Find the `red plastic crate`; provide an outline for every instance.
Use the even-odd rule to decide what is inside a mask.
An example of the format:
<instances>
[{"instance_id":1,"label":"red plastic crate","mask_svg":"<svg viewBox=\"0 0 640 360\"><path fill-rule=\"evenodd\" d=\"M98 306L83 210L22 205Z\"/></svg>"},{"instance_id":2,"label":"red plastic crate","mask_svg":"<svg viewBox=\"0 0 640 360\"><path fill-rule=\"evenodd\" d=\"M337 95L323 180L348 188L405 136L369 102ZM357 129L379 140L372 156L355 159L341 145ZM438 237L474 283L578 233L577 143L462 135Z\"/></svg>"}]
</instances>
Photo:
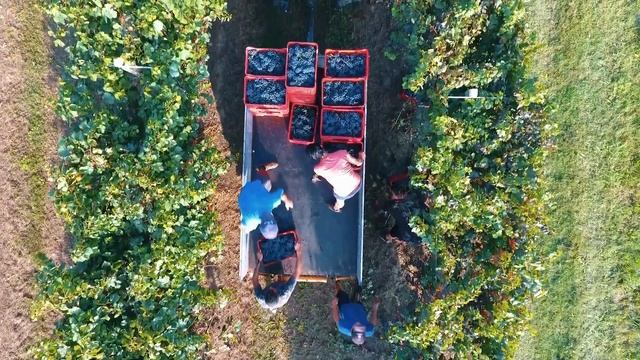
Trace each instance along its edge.
<instances>
[{"instance_id":1,"label":"red plastic crate","mask_svg":"<svg viewBox=\"0 0 640 360\"><path fill-rule=\"evenodd\" d=\"M367 103L367 82L366 78L328 78L324 77L322 81L322 86L321 103L323 107L342 108L353 108L364 107ZM329 82L363 82L363 105L331 105L325 104L324 100L325 84L325 83Z\"/></svg>"},{"instance_id":2,"label":"red plastic crate","mask_svg":"<svg viewBox=\"0 0 640 360\"><path fill-rule=\"evenodd\" d=\"M252 104L247 101L247 85L248 81L253 80L261 79L274 80L278 80L286 82L286 78L283 76L257 76L247 75L244 79L244 93L243 97L244 105L255 115L260 116L264 116L264 114L282 114L282 116L288 115L289 111L289 101L286 90L286 85L285 88L285 104Z\"/></svg>"},{"instance_id":3,"label":"red plastic crate","mask_svg":"<svg viewBox=\"0 0 640 360\"><path fill-rule=\"evenodd\" d=\"M255 117L273 117L284 118L288 117L289 114L282 111L261 110L256 110L252 111L250 110Z\"/></svg>"},{"instance_id":4,"label":"red plastic crate","mask_svg":"<svg viewBox=\"0 0 640 360\"><path fill-rule=\"evenodd\" d=\"M322 143L332 142L345 143L362 143L364 137L366 122L364 107L355 107L351 108L337 107L323 107L321 111L320 124L320 139ZM324 117L325 113L329 111L342 112L355 112L359 113L362 121L361 127L361 131L360 135L356 137L344 136L328 135L324 135L323 131Z\"/></svg>"},{"instance_id":5,"label":"red plastic crate","mask_svg":"<svg viewBox=\"0 0 640 360\"><path fill-rule=\"evenodd\" d=\"M257 117L281 117L285 118L288 117L289 113L287 109L279 110L265 109L259 108L255 108L251 106L247 106L247 107L252 114Z\"/></svg>"},{"instance_id":6,"label":"red plastic crate","mask_svg":"<svg viewBox=\"0 0 640 360\"><path fill-rule=\"evenodd\" d=\"M285 66L285 72L287 92L290 102L293 102L303 104L314 104L316 100L318 72L318 44L313 42L287 42L287 54ZM315 48L315 52L316 56L315 61L315 78L313 87L288 86L288 68L289 62L288 49L294 45L311 46Z\"/></svg>"},{"instance_id":7,"label":"red plastic crate","mask_svg":"<svg viewBox=\"0 0 640 360\"><path fill-rule=\"evenodd\" d=\"M318 106L314 105L304 104L292 104L289 117L288 134L288 139L290 143L302 145L307 145L315 143L316 137L317 129L319 114L319 110ZM294 110L297 106L302 107L310 107L315 109L315 118L313 128L314 130L312 139L309 141L302 140L293 138L292 129Z\"/></svg>"},{"instance_id":8,"label":"red plastic crate","mask_svg":"<svg viewBox=\"0 0 640 360\"><path fill-rule=\"evenodd\" d=\"M286 74L287 49L285 48L264 48L246 47L245 52L245 75L262 76L285 76ZM279 75L267 75L253 74L249 73L249 51L252 51L250 50L255 50L260 52L263 51L273 51L284 54L285 60L285 66L283 74Z\"/></svg>"},{"instance_id":9,"label":"red plastic crate","mask_svg":"<svg viewBox=\"0 0 640 360\"><path fill-rule=\"evenodd\" d=\"M331 76L328 72L328 60L330 56L335 55L365 55L365 62L364 75L360 77L368 79L369 73L369 49L353 49L347 50L329 49L325 49L324 66L324 71L325 77L338 78L342 77Z\"/></svg>"},{"instance_id":10,"label":"red plastic crate","mask_svg":"<svg viewBox=\"0 0 640 360\"><path fill-rule=\"evenodd\" d=\"M251 111L254 115L255 116L260 116L281 117L288 117L289 113L288 108L287 110L283 109L275 109L277 110L269 109L256 109L252 111Z\"/></svg>"},{"instance_id":11,"label":"red plastic crate","mask_svg":"<svg viewBox=\"0 0 640 360\"><path fill-rule=\"evenodd\" d=\"M297 234L295 230L291 230L289 231L280 232L278 235L279 236L285 235L292 234L294 238L294 247L299 241ZM298 255L296 254L294 250L294 255L292 255L286 258L280 260L272 261L267 263L263 263L264 268L265 267L293 258ZM257 244L258 247L260 252L262 252L262 243L270 240L268 240L261 236Z\"/></svg>"}]
</instances>

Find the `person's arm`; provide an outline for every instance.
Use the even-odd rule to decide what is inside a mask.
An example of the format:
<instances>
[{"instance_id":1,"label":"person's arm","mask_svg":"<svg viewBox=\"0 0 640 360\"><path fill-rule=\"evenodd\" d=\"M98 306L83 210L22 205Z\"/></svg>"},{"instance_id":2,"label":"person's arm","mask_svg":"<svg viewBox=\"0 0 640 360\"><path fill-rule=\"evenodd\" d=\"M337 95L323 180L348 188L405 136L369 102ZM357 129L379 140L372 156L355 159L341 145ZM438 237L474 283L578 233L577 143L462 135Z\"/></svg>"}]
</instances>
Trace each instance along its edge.
<instances>
[{"instance_id":1,"label":"person's arm","mask_svg":"<svg viewBox=\"0 0 640 360\"><path fill-rule=\"evenodd\" d=\"M287 210L291 210L293 207L293 203L289 197L286 194L282 188L279 188L269 193L271 205L271 209L267 210L272 210L276 208L282 203L284 203Z\"/></svg>"},{"instance_id":2,"label":"person's arm","mask_svg":"<svg viewBox=\"0 0 640 360\"><path fill-rule=\"evenodd\" d=\"M370 316L369 322L374 326L379 326L378 309L380 304L380 300L376 298L373 302L372 310Z\"/></svg>"},{"instance_id":3,"label":"person's arm","mask_svg":"<svg viewBox=\"0 0 640 360\"><path fill-rule=\"evenodd\" d=\"M338 304L338 298L336 297L335 296L332 300L332 305L331 303L332 309L332 317L337 326L338 325L340 318Z\"/></svg>"},{"instance_id":4,"label":"person's arm","mask_svg":"<svg viewBox=\"0 0 640 360\"><path fill-rule=\"evenodd\" d=\"M322 176L320 174L323 167L322 165L322 161L319 162L319 163L315 165L313 169L314 173L312 178L312 182L315 183L316 183L322 180Z\"/></svg>"},{"instance_id":5,"label":"person's arm","mask_svg":"<svg viewBox=\"0 0 640 360\"><path fill-rule=\"evenodd\" d=\"M300 253L300 242L297 242L295 246L296 254L296 264L294 272L290 277L286 283L285 286L280 288L281 292L279 302L280 306L284 305L289 299L293 292L295 288L302 271L302 262L299 255Z\"/></svg>"},{"instance_id":6,"label":"person's arm","mask_svg":"<svg viewBox=\"0 0 640 360\"><path fill-rule=\"evenodd\" d=\"M280 307L287 303L289 299L294 291L298 281L299 274L299 270L297 268L295 273L291 276L288 280L283 287L280 287L281 294L279 294L278 307Z\"/></svg>"},{"instance_id":7,"label":"person's arm","mask_svg":"<svg viewBox=\"0 0 640 360\"><path fill-rule=\"evenodd\" d=\"M300 275L302 271L302 262L300 258L300 250L301 246L299 241L295 244L296 258L296 266L294 272L283 287L280 287L280 291L278 303L277 307L280 307L287 303L293 292L297 284Z\"/></svg>"},{"instance_id":8,"label":"person's arm","mask_svg":"<svg viewBox=\"0 0 640 360\"><path fill-rule=\"evenodd\" d=\"M359 155L358 159L354 157L349 154L347 154L347 161L353 165L357 167L363 166L362 165L364 161L365 157L365 156L364 152L360 152Z\"/></svg>"},{"instance_id":9,"label":"person's arm","mask_svg":"<svg viewBox=\"0 0 640 360\"><path fill-rule=\"evenodd\" d=\"M300 247L300 242L295 243L296 257L296 266L294 272L290 278L289 278L284 287L281 287L282 294L280 294L282 305L287 302L289 298L293 292L296 286L298 279L301 274L302 268L302 262L299 257Z\"/></svg>"},{"instance_id":10,"label":"person's arm","mask_svg":"<svg viewBox=\"0 0 640 360\"><path fill-rule=\"evenodd\" d=\"M293 207L293 203L291 199L283 192L281 196L281 201L284 203L287 210L291 210Z\"/></svg>"},{"instance_id":11,"label":"person's arm","mask_svg":"<svg viewBox=\"0 0 640 360\"><path fill-rule=\"evenodd\" d=\"M264 188L269 192L270 192L272 188L272 184L271 180L267 180L262 183Z\"/></svg>"}]
</instances>

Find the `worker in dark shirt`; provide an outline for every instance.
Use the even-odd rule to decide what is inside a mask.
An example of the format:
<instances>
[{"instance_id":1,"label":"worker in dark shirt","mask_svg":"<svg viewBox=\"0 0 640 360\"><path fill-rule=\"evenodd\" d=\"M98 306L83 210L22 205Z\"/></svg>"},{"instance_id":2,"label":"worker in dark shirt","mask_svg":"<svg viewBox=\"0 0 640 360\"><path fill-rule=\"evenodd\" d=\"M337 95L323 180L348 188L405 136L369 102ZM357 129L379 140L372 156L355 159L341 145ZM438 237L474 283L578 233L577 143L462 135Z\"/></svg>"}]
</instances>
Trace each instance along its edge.
<instances>
[{"instance_id":1,"label":"worker in dark shirt","mask_svg":"<svg viewBox=\"0 0 640 360\"><path fill-rule=\"evenodd\" d=\"M386 237L387 241L398 241L408 243L418 244L422 242L422 238L413 231L411 224L411 218L414 216L427 209L428 198L425 194L418 190L410 187L409 175L408 170L404 172L389 177L389 188L390 194L389 199L393 202L388 208L388 216L387 220L392 225Z\"/></svg>"},{"instance_id":2,"label":"worker in dark shirt","mask_svg":"<svg viewBox=\"0 0 640 360\"><path fill-rule=\"evenodd\" d=\"M267 171L277 168L278 164L274 162L259 167L256 172L266 178L266 180L255 180L243 186L238 197L238 201L241 214L241 227L248 231L252 231L258 228L265 239L272 239L276 237L278 233L278 227L272 211L283 202L289 211L293 206L292 201L288 198L283 189L277 189L271 192L272 184L268 177Z\"/></svg>"},{"instance_id":3,"label":"worker in dark shirt","mask_svg":"<svg viewBox=\"0 0 640 360\"><path fill-rule=\"evenodd\" d=\"M412 228L410 222L413 215L421 211L424 207L424 200L421 202L421 195L414 191L400 194L392 193L391 199L393 203L388 212L389 213L392 226L386 238L389 241L398 241L415 244L421 243L422 238L415 233Z\"/></svg>"},{"instance_id":4,"label":"worker in dark shirt","mask_svg":"<svg viewBox=\"0 0 640 360\"><path fill-rule=\"evenodd\" d=\"M332 316L340 333L344 335L349 336L354 344L361 345L365 342L365 338L373 336L374 332L374 327L379 324L378 313L378 308L380 303L378 299L374 300L370 318L367 318L367 313L363 304L358 300L359 294L357 293L351 298L343 291L338 283L336 283L336 295L332 301Z\"/></svg>"},{"instance_id":5,"label":"worker in dark shirt","mask_svg":"<svg viewBox=\"0 0 640 360\"><path fill-rule=\"evenodd\" d=\"M270 284L263 289L259 282L259 271L263 258L262 252L258 251L257 256L258 261L254 270L253 277L253 283L255 296L259 304L264 308L272 311L273 312L287 303L294 290L302 270L302 263L300 259L300 242L296 242L295 248L296 254L295 258L296 264L294 274L285 282L274 282Z\"/></svg>"}]
</instances>

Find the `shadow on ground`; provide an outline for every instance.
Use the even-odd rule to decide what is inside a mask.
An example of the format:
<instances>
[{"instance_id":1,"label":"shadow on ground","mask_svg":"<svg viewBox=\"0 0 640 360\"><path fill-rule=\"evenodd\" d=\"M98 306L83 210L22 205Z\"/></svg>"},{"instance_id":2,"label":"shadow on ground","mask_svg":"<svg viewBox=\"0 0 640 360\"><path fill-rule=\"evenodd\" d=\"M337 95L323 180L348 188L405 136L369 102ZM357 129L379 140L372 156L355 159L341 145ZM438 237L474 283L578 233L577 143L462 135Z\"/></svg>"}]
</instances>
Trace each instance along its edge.
<instances>
[{"instance_id":1,"label":"shadow on ground","mask_svg":"<svg viewBox=\"0 0 640 360\"><path fill-rule=\"evenodd\" d=\"M290 13L283 14L271 6L269 1L238 0L229 2L229 10L233 17L231 21L213 26L209 70L215 100L215 130L221 132L236 161L236 173L228 175L218 187L220 193L229 198L220 200L215 208L227 239L222 259L209 269L208 276L220 287L232 290L232 299L224 310L212 309L207 316L206 332L212 337L211 351L206 354L211 358L224 358L363 359L388 359L392 352L391 345L381 339L372 339L362 347L353 346L348 339L341 337L331 319L330 304L334 289L333 284L300 284L286 307L274 316L257 308L251 294L248 278L243 282L237 281L238 249L237 223L238 213L234 206L239 186L243 132L243 102L244 50L246 46L267 47L285 47L288 40L305 40L307 14L304 0L292 0ZM368 48L372 56L368 90L367 153L367 204L364 258L364 284L365 303L368 309L374 294L382 299L381 320L387 324L396 321L412 311L415 296L411 291L399 262L396 248L384 242L380 212L385 203L383 185L384 179L407 165L413 150L410 138L396 124L400 110L401 68L383 56L389 33L391 16L388 4L363 4L352 9L338 11L330 7L330 0L321 0L316 18L316 37L321 53L327 48ZM216 276L211 269L219 269L224 275Z\"/></svg>"},{"instance_id":2,"label":"shadow on ground","mask_svg":"<svg viewBox=\"0 0 640 360\"><path fill-rule=\"evenodd\" d=\"M232 15L232 20L228 22L218 23L213 27L209 52L210 56L208 65L213 92L222 127L223 135L229 143L232 153L241 157L242 149L244 112L243 95L243 83L245 50L246 46L263 47L285 47L287 41L304 40L307 32L303 21L295 21L290 23L290 19L296 17L306 19L305 8L303 2L297 1L292 2L292 11L288 14L283 14L271 5L269 1L229 1L228 10ZM242 161L238 161L239 167Z\"/></svg>"}]
</instances>

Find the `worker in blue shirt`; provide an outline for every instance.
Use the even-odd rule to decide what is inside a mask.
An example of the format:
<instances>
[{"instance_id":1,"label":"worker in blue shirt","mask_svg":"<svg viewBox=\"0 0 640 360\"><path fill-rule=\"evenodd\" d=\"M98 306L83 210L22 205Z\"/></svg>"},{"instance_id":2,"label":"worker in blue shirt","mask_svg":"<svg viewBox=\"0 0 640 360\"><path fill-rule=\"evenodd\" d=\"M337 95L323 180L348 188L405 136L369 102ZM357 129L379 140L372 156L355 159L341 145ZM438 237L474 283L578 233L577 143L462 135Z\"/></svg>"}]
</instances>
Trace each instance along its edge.
<instances>
[{"instance_id":1,"label":"worker in blue shirt","mask_svg":"<svg viewBox=\"0 0 640 360\"><path fill-rule=\"evenodd\" d=\"M241 215L241 227L248 231L252 231L259 227L261 233L265 239L272 239L276 237L278 233L278 226L272 212L276 208L283 202L289 211L293 206L292 201L288 198L283 189L278 189L271 191L272 185L268 177L267 171L274 169L279 165L275 162L264 165L257 169L258 174L268 178L264 181L260 180L255 180L246 184L241 190L238 199Z\"/></svg>"},{"instance_id":2,"label":"worker in blue shirt","mask_svg":"<svg viewBox=\"0 0 640 360\"><path fill-rule=\"evenodd\" d=\"M332 301L332 316L337 326L340 333L350 337L353 343L357 345L361 345L365 342L365 338L373 336L374 332L374 327L379 324L378 314L378 310L380 302L378 299L374 299L370 319L367 318L367 313L364 306L358 299L359 294L355 294L352 299L341 289L340 285L336 281L336 295Z\"/></svg>"}]
</instances>

